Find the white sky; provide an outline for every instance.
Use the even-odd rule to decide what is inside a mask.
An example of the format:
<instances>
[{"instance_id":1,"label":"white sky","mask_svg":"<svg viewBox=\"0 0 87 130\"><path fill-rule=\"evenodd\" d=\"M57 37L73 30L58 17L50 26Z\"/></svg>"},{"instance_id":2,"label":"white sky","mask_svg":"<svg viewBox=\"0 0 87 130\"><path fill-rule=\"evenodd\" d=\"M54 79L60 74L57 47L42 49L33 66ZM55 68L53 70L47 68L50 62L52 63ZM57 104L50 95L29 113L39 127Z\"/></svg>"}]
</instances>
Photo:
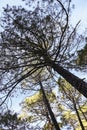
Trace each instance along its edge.
<instances>
[{"instance_id":1,"label":"white sky","mask_svg":"<svg viewBox=\"0 0 87 130\"><path fill-rule=\"evenodd\" d=\"M75 4L75 8L72 12L72 23L75 25L80 19L81 21L81 29L85 30L84 29L84 27L87 27L87 0L72 0L72 3ZM25 5L23 4L25 3L20 0L0 0L0 12L2 12L2 7L6 6L6 4L13 5L21 5L19 4L23 5Z\"/></svg>"},{"instance_id":2,"label":"white sky","mask_svg":"<svg viewBox=\"0 0 87 130\"><path fill-rule=\"evenodd\" d=\"M81 21L81 27L79 28L83 31L86 27L87 29L87 0L72 0L73 4L75 4L75 8L72 12L72 20L71 20L73 25L75 25L80 19ZM24 2L21 2L21 0L0 0L0 15L3 15L1 14L2 10L2 7L5 7L6 5L7 4L11 6L14 5L20 5L20 4L24 6ZM20 103L21 101L21 97L20 95L19 99L17 98L12 100L14 101L13 104L15 106L13 106L17 112L19 110L19 106L18 101L19 100ZM85 74L81 75L84 76L84 75ZM77 75L78 77L78 72Z\"/></svg>"},{"instance_id":3,"label":"white sky","mask_svg":"<svg viewBox=\"0 0 87 130\"><path fill-rule=\"evenodd\" d=\"M87 0L73 0L71 1L75 4L75 8L72 12L72 23L76 24L80 19L81 21L81 29L85 30L83 29L86 27L87 29Z\"/></svg>"}]
</instances>

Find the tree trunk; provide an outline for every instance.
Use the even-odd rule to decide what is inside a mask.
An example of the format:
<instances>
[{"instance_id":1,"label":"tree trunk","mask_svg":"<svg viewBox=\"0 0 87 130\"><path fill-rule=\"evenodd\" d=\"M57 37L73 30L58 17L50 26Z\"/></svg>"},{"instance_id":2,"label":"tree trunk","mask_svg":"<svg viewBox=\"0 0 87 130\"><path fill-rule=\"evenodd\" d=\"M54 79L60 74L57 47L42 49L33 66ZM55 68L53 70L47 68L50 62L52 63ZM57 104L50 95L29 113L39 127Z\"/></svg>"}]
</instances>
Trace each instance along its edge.
<instances>
[{"instance_id":1,"label":"tree trunk","mask_svg":"<svg viewBox=\"0 0 87 130\"><path fill-rule=\"evenodd\" d=\"M48 123L47 122L48 128L49 130L53 130L53 126L52 121L49 116L49 114L47 106L44 100L44 95L42 93L43 97L43 101L45 106L46 116ZM41 90L42 90L42 89L41 88Z\"/></svg>"},{"instance_id":2,"label":"tree trunk","mask_svg":"<svg viewBox=\"0 0 87 130\"><path fill-rule=\"evenodd\" d=\"M56 119L53 112L52 111L51 107L47 98L45 92L43 88L43 86L40 80L39 82L41 89L44 99L44 101L47 107L49 113L52 121L56 130L60 130L60 128Z\"/></svg>"},{"instance_id":3,"label":"tree trunk","mask_svg":"<svg viewBox=\"0 0 87 130\"><path fill-rule=\"evenodd\" d=\"M85 129L82 122L78 111L76 105L75 101L72 103L74 104L74 108L76 112L76 114L78 118L78 120L82 130L86 130Z\"/></svg>"},{"instance_id":4,"label":"tree trunk","mask_svg":"<svg viewBox=\"0 0 87 130\"><path fill-rule=\"evenodd\" d=\"M50 66L57 72L68 82L76 89L83 95L87 98L87 83L85 82L84 81L73 74L59 65L54 63L53 61L49 61L49 66Z\"/></svg>"}]
</instances>

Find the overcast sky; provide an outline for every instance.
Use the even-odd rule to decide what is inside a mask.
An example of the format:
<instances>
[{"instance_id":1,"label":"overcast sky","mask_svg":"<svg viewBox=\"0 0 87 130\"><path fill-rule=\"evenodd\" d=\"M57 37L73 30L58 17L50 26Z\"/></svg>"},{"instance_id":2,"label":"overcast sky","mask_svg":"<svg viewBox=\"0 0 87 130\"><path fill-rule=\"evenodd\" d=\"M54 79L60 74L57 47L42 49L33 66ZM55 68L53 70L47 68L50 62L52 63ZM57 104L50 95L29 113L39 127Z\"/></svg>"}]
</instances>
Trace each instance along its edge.
<instances>
[{"instance_id":1,"label":"overcast sky","mask_svg":"<svg viewBox=\"0 0 87 130\"><path fill-rule=\"evenodd\" d=\"M87 28L87 0L73 0L71 1L75 4L75 8L72 13L72 19L73 17L72 22L73 23L74 22L75 23L80 20L81 20L81 27L83 30L86 26Z\"/></svg>"}]
</instances>

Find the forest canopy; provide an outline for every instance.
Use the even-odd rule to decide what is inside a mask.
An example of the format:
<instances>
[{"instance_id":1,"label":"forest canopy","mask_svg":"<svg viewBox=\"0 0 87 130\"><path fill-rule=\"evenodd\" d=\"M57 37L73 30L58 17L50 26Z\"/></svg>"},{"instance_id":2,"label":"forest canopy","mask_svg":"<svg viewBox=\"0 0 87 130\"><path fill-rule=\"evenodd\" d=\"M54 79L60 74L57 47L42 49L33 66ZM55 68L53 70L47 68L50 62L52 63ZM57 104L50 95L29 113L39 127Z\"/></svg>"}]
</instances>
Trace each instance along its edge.
<instances>
[{"instance_id":1,"label":"forest canopy","mask_svg":"<svg viewBox=\"0 0 87 130\"><path fill-rule=\"evenodd\" d=\"M3 107L7 102L10 97L15 96L19 89L25 94L28 92L30 96L34 91L33 108L35 116L38 114L41 118L41 114L44 116L43 114L38 112L39 107L41 111L41 105L44 106L45 115L47 123L42 127L47 128L54 127L58 130L65 125L69 118L65 120L66 115L60 113L67 107L65 105L64 109L62 103L62 98L67 101L73 105L72 109L70 108L66 113L72 114L70 110L74 110L77 114L76 122L78 127L78 120L83 130L85 129L84 127L83 118L87 119L84 115L87 112L83 112L82 109L85 103L86 99L84 97L84 103L82 104L79 103L79 98L82 98L84 95L87 99L87 83L83 80L71 73L73 69L76 71L84 70L84 68L87 64L86 60L87 50L87 45L84 41L86 36L79 34L78 28L80 21L73 27L71 24L72 5L71 0L61 0L63 1L58 0L54 1L55 0L43 0L39 1L29 0L22 0L27 4L26 7L19 6L15 6L9 7L11 6L4 7L3 14L1 18L1 26L2 30L0 33L0 92L0 106ZM50 100L51 95L53 89L57 86L59 86L57 95L63 95L62 96L61 100L59 97L59 102L57 101L58 99L56 98L55 104L59 106L58 111L59 111L59 115L61 122L57 121L57 115L54 114L52 110L52 104L54 104L54 100ZM56 80L58 80L60 75L64 79L61 81L68 84L63 86ZM35 92L37 92L37 97L40 102L38 104L34 104L38 102L35 98ZM78 96L74 100L74 94L71 93L75 91ZM70 88L66 88L71 84L72 92ZM69 122L70 127L75 127ZM61 123L64 119L65 124ZM41 94L39 100L38 94ZM31 122L31 118L27 121ZM63 94L65 93L66 97L65 98ZM27 104L26 107L30 107ZM81 115L81 120L80 118Z\"/></svg>"}]
</instances>

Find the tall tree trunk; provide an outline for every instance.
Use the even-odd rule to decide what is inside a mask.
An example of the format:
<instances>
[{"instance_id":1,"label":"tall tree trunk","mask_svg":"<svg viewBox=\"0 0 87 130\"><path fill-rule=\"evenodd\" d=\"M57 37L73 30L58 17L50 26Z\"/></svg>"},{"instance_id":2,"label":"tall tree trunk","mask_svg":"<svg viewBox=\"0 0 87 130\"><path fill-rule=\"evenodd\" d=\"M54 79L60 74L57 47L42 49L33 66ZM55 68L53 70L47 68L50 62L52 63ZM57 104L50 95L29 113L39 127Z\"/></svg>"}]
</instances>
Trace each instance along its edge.
<instances>
[{"instance_id":1,"label":"tall tree trunk","mask_svg":"<svg viewBox=\"0 0 87 130\"><path fill-rule=\"evenodd\" d=\"M45 92L43 88L43 86L40 80L39 82L41 89L44 99L44 101L47 107L49 113L52 121L56 130L60 130L60 128L56 119L53 112L52 111L51 107L47 98Z\"/></svg>"},{"instance_id":2,"label":"tall tree trunk","mask_svg":"<svg viewBox=\"0 0 87 130\"><path fill-rule=\"evenodd\" d=\"M80 124L82 130L86 130L85 129L82 122L77 108L76 105L75 101L72 103L74 104L74 108L76 112L76 114L78 118L78 120Z\"/></svg>"},{"instance_id":3,"label":"tall tree trunk","mask_svg":"<svg viewBox=\"0 0 87 130\"><path fill-rule=\"evenodd\" d=\"M68 82L76 89L83 95L87 98L87 83L85 82L84 81L73 74L59 65L54 63L54 61L49 61L49 66L50 66L57 72Z\"/></svg>"},{"instance_id":4,"label":"tall tree trunk","mask_svg":"<svg viewBox=\"0 0 87 130\"><path fill-rule=\"evenodd\" d=\"M49 114L47 106L44 100L44 94L43 97L43 101L45 106L46 116L48 122L47 125L48 123L48 128L49 130L53 130L53 126L52 121L49 116Z\"/></svg>"}]
</instances>

